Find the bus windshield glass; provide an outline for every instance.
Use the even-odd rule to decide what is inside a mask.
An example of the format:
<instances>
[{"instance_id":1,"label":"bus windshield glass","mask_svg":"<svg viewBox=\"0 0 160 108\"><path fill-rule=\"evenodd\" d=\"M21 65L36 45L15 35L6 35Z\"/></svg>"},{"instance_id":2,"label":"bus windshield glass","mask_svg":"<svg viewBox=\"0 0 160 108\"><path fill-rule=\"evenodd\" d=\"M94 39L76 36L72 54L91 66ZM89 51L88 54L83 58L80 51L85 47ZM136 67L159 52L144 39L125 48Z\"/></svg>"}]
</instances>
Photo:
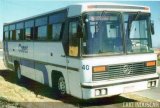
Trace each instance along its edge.
<instances>
[{"instance_id":1,"label":"bus windshield glass","mask_svg":"<svg viewBox=\"0 0 160 108\"><path fill-rule=\"evenodd\" d=\"M128 13L112 12L107 12L104 11L100 12L88 12L86 15L85 22L85 26L86 34L83 40L83 55L91 56L104 55L109 55L126 54L145 53L152 52L151 47L151 36L149 24L150 20L150 14L137 12L138 13Z\"/></svg>"},{"instance_id":2,"label":"bus windshield glass","mask_svg":"<svg viewBox=\"0 0 160 108\"><path fill-rule=\"evenodd\" d=\"M84 55L107 55L122 54L123 52L123 48L121 30L122 30L121 23L121 14L116 12L115 13L113 12L109 13L104 11L102 12L90 12L87 14L87 18L85 20L86 26L86 30L87 34L84 40L83 45L84 51Z\"/></svg>"},{"instance_id":3,"label":"bus windshield glass","mask_svg":"<svg viewBox=\"0 0 160 108\"><path fill-rule=\"evenodd\" d=\"M125 35L126 41L125 40L126 44L126 47L127 53L143 53L152 52L151 47L151 35L149 27L150 15L151 14L142 13L139 12L135 13L125 13L123 14L124 20Z\"/></svg>"}]
</instances>

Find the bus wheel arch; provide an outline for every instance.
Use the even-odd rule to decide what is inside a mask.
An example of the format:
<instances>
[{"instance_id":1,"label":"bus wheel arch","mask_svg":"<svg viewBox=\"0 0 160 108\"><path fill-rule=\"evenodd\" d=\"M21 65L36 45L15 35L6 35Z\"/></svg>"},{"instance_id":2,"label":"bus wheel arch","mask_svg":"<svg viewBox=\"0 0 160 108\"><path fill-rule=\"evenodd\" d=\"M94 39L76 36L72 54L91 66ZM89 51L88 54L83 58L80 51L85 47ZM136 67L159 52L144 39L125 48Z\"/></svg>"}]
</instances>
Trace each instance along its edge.
<instances>
[{"instance_id":1,"label":"bus wheel arch","mask_svg":"<svg viewBox=\"0 0 160 108\"><path fill-rule=\"evenodd\" d=\"M62 73L62 72L57 71L53 70L52 73L52 77L51 75L52 79L52 87L55 95L59 97L60 98L66 96L66 82L64 77Z\"/></svg>"}]
</instances>

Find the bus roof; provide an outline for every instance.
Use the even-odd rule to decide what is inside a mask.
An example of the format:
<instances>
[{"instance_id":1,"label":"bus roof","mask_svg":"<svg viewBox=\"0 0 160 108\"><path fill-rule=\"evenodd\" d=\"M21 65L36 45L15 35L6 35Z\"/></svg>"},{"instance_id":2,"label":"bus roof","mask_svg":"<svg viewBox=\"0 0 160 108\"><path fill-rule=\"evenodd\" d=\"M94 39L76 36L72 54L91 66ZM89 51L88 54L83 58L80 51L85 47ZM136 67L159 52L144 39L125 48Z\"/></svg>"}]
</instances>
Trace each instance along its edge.
<instances>
[{"instance_id":1,"label":"bus roof","mask_svg":"<svg viewBox=\"0 0 160 108\"><path fill-rule=\"evenodd\" d=\"M69 8L68 17L70 17L74 16L79 15L84 12L95 11L105 11L103 10L109 11L113 11L128 12L145 12L149 13L150 12L150 8L146 6L131 5L125 4L114 3L106 2L87 2L85 3L78 3L74 5L70 5Z\"/></svg>"},{"instance_id":2,"label":"bus roof","mask_svg":"<svg viewBox=\"0 0 160 108\"><path fill-rule=\"evenodd\" d=\"M4 23L4 26L7 25L20 22L32 19L36 18L47 15L57 13L55 12L63 11L67 9L67 7L63 8L62 8L50 11L43 13L32 16L21 19L11 22L7 23Z\"/></svg>"},{"instance_id":3,"label":"bus roof","mask_svg":"<svg viewBox=\"0 0 160 108\"><path fill-rule=\"evenodd\" d=\"M127 4L112 3L108 2L86 2L84 3L78 3L71 5L68 6L63 8L52 11L46 12L47 13L40 14L26 18L12 22L8 23L4 23L4 26L7 25L20 22L27 20L33 19L39 17L47 15L61 11L66 10L68 10L68 17L72 17L77 16L83 13L83 12L96 11L105 11L103 10L110 11L114 11L129 12L145 12L149 13L150 12L150 8L146 6L129 5Z\"/></svg>"}]
</instances>

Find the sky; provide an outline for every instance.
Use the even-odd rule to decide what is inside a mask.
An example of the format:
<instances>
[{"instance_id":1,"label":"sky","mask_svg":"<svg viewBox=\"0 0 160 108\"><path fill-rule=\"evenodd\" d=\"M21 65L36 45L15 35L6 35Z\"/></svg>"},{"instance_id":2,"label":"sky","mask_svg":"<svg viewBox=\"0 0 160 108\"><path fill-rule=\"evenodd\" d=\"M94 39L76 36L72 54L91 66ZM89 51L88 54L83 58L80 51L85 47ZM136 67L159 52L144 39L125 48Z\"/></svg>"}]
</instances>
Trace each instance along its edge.
<instances>
[{"instance_id":1,"label":"sky","mask_svg":"<svg viewBox=\"0 0 160 108\"><path fill-rule=\"evenodd\" d=\"M154 22L155 30L155 35L152 35L152 39L153 47L160 48L160 1L134 1L130 0L126 1L104 0L0 0L0 41L2 40L3 32L3 24L6 23L21 19L32 16L50 11L64 7L65 7L72 4L82 2L93 2L97 1L119 3L129 4L138 5L142 5L149 6L151 9L151 17Z\"/></svg>"}]
</instances>

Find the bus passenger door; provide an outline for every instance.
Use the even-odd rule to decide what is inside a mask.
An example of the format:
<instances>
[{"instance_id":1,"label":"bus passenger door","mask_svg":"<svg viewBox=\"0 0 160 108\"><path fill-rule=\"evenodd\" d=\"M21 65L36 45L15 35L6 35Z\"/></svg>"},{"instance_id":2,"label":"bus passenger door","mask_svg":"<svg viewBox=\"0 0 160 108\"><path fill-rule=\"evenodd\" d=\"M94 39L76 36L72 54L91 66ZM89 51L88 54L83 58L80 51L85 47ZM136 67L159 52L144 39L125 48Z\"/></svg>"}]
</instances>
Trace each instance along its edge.
<instances>
[{"instance_id":1,"label":"bus passenger door","mask_svg":"<svg viewBox=\"0 0 160 108\"><path fill-rule=\"evenodd\" d=\"M80 49L80 46L79 48L80 42L80 38L78 36L78 25L79 23L78 18L71 18L73 19L69 19L68 28L69 26L68 32L69 30L68 42L69 40L68 44L68 48L67 65L68 80L69 84L70 92L73 96L76 96L81 97L82 95L81 96L80 80L80 71L79 73L80 62L79 58L80 52L79 53Z\"/></svg>"}]
</instances>

